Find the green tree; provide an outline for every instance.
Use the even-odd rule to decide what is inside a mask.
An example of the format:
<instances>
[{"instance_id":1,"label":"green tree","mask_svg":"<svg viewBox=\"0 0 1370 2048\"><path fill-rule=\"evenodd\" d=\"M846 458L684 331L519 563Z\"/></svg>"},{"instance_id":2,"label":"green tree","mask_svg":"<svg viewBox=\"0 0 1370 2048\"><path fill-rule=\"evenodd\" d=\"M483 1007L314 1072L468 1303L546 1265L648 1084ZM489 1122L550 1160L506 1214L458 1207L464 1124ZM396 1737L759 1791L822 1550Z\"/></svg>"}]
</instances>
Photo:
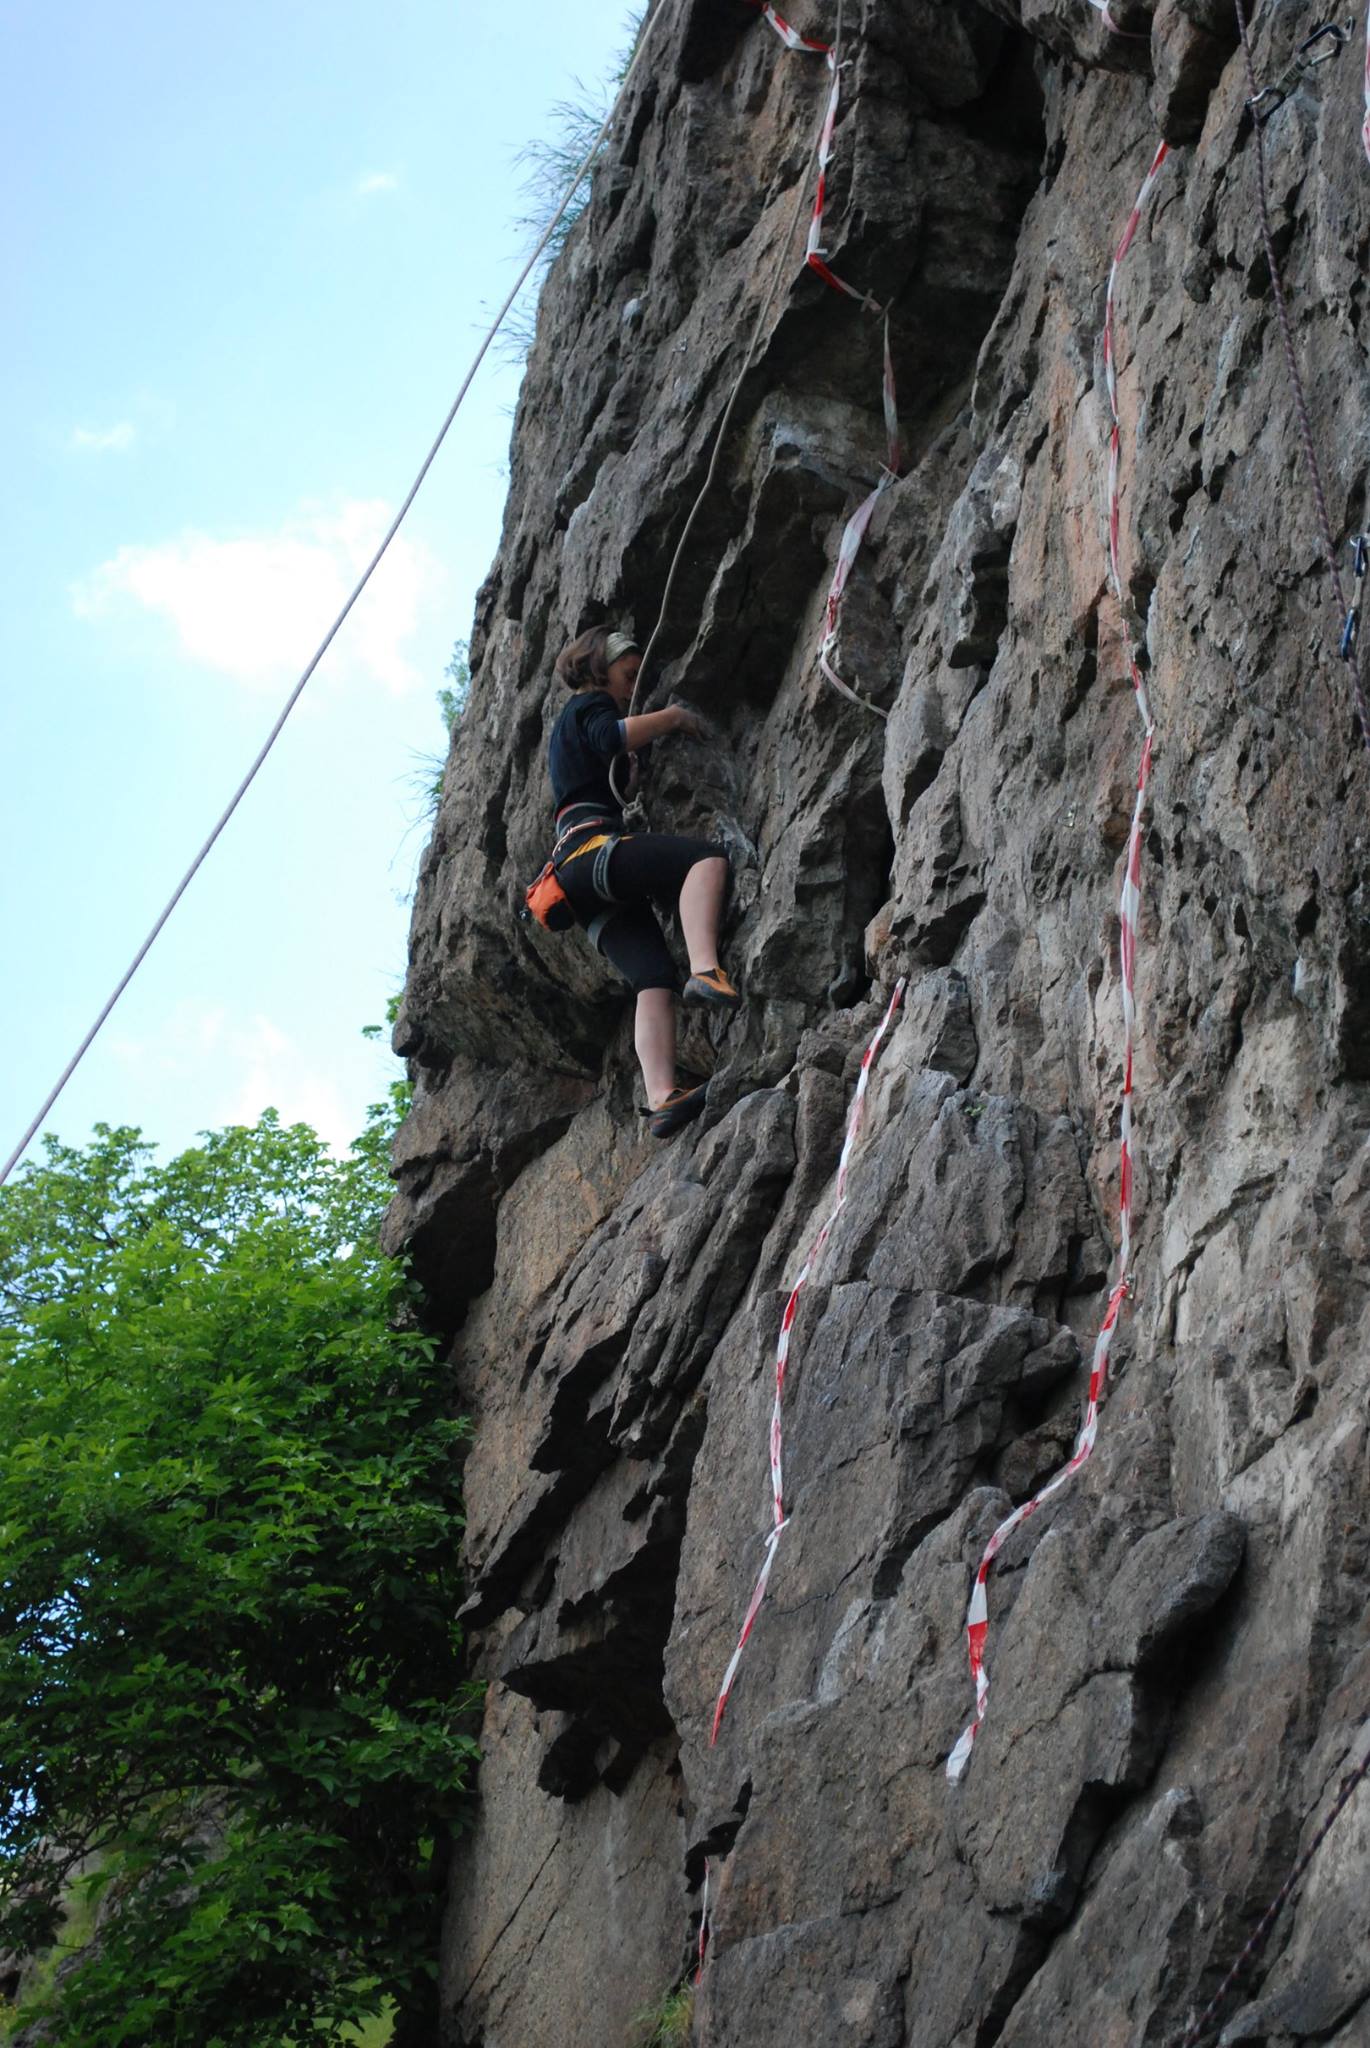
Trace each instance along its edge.
<instances>
[{"instance_id":1,"label":"green tree","mask_svg":"<svg viewBox=\"0 0 1370 2048\"><path fill-rule=\"evenodd\" d=\"M413 1321L402 1273L376 1247L391 1115L378 1109L347 1160L335 1160L312 1131L265 1114L255 1128L230 1127L162 1166L136 1131L101 1126L83 1151L48 1140L46 1158L0 1193L0 1949L36 1950L51 1942L73 1871L96 1856L105 1890L98 1935L47 1992L45 2009L64 2048L323 2048L391 1998L403 2015L427 2003L436 1956L443 1840L460 1813L473 1750L457 1628L460 1428L433 1341Z\"/></svg>"}]
</instances>

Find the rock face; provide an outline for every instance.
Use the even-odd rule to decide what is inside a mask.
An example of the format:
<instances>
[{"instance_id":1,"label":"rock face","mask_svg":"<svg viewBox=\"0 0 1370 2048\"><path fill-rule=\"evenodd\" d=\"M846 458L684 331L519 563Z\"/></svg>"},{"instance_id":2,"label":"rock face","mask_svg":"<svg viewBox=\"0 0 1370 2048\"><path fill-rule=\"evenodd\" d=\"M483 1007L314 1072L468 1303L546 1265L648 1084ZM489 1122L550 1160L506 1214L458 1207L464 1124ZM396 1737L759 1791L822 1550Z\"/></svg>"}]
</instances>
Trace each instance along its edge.
<instances>
[{"instance_id":1,"label":"rock face","mask_svg":"<svg viewBox=\"0 0 1370 2048\"><path fill-rule=\"evenodd\" d=\"M907 472L884 492L847 596L838 660L888 718L839 700L813 665L840 528L880 465L880 326L801 268L797 240L677 583L653 682L706 714L714 737L659 746L649 796L657 825L719 836L735 865L725 956L749 997L737 1020L691 1028L682 1056L713 1078L705 1121L662 1147L641 1134L628 1005L586 942L514 922L514 900L546 855L554 654L589 622L654 623L668 562L797 204L828 82L822 59L790 53L743 0L656 0L664 11L585 214L547 287L516 426L506 532L475 621L472 690L421 879L398 1043L417 1081L388 1229L427 1287L475 1433L467 1475L472 1660L489 1682L479 1806L456 1854L442 1983L445 2048L625 2047L690 1964L708 1859L712 1939L693 2018L700 2048L1022 2048L1174 2044L1215 1989L1359 1744L1370 1691L1367 1253L1370 1248L1370 810L1255 216L1253 142L1226 0L1121 0L1109 18L1074 0L870 0L851 6L826 232L834 268L890 307ZM1306 77L1265 129L1274 219L1338 545L1366 519L1369 197L1356 52ZM1158 729L1142 862L1135 1277L1092 1462L1012 1538L990 1583L990 1711L961 1785L943 1767L973 1704L963 1627L973 1568L990 1529L1068 1456L1116 1245L1121 1025L1116 909L1140 743L1127 643L1139 646ZM1369 1786L1364 1786L1221 2017L1230 2042L1362 2044L1370 2035ZM717 1745L709 1725L769 1524L767 1437L780 1306L824 1214L860 1053L898 975L909 994L879 1055L849 1192L795 1325L784 1429L790 1521ZM1107 588L1102 287L1161 126L1174 145L1117 286L1125 619ZM1276 76L1307 26L1275 12L1256 24L1257 68Z\"/></svg>"}]
</instances>

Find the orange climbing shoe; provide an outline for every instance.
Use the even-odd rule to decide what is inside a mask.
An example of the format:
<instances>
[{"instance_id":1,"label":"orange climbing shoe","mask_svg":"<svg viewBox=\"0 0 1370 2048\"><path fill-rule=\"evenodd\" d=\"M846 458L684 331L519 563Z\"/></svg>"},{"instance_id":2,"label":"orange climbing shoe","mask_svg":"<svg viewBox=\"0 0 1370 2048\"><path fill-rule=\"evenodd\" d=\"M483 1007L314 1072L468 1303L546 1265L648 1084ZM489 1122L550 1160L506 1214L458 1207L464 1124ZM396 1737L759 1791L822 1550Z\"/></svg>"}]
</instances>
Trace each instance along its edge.
<instances>
[{"instance_id":1,"label":"orange climbing shoe","mask_svg":"<svg viewBox=\"0 0 1370 2048\"><path fill-rule=\"evenodd\" d=\"M687 1088L678 1088L672 1091L658 1108L647 1113L647 1126L652 1135L658 1138L667 1138L699 1115L705 1107L707 1083Z\"/></svg>"},{"instance_id":2,"label":"orange climbing shoe","mask_svg":"<svg viewBox=\"0 0 1370 2048\"><path fill-rule=\"evenodd\" d=\"M742 997L721 967L716 966L693 975L687 980L683 993L683 1001L700 1003L719 1010L734 1010L742 1004Z\"/></svg>"}]
</instances>

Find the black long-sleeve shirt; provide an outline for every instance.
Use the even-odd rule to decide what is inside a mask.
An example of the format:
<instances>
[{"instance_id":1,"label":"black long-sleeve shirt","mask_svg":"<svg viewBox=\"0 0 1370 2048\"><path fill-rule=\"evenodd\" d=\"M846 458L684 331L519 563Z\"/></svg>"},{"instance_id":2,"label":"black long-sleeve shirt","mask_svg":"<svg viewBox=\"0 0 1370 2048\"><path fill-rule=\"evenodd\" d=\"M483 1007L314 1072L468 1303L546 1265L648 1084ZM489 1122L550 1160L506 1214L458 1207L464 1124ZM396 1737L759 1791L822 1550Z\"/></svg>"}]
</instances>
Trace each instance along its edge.
<instances>
[{"instance_id":1,"label":"black long-sleeve shirt","mask_svg":"<svg viewBox=\"0 0 1370 2048\"><path fill-rule=\"evenodd\" d=\"M606 690L576 691L560 712L549 741L548 764L555 806L558 811L571 804L593 803L615 822L621 819L621 806L612 789L609 770L614 759L624 748L624 724L612 695Z\"/></svg>"}]
</instances>

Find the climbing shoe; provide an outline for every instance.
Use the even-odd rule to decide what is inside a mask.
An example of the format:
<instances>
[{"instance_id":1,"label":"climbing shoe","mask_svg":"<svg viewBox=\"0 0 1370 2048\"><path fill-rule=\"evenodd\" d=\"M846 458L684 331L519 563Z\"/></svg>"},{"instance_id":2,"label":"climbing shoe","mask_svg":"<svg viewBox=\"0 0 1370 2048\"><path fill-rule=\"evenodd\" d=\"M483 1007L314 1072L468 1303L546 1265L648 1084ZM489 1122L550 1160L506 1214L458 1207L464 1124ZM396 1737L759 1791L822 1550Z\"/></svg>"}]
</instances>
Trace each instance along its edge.
<instances>
[{"instance_id":1,"label":"climbing shoe","mask_svg":"<svg viewBox=\"0 0 1370 2048\"><path fill-rule=\"evenodd\" d=\"M652 1135L658 1138L669 1137L700 1114L705 1106L707 1083L673 1090L658 1108L647 1113L647 1126Z\"/></svg>"},{"instance_id":2,"label":"climbing shoe","mask_svg":"<svg viewBox=\"0 0 1370 2048\"><path fill-rule=\"evenodd\" d=\"M683 1001L700 1003L719 1010L732 1011L741 1005L742 997L721 967L716 966L688 978L683 993Z\"/></svg>"}]
</instances>

